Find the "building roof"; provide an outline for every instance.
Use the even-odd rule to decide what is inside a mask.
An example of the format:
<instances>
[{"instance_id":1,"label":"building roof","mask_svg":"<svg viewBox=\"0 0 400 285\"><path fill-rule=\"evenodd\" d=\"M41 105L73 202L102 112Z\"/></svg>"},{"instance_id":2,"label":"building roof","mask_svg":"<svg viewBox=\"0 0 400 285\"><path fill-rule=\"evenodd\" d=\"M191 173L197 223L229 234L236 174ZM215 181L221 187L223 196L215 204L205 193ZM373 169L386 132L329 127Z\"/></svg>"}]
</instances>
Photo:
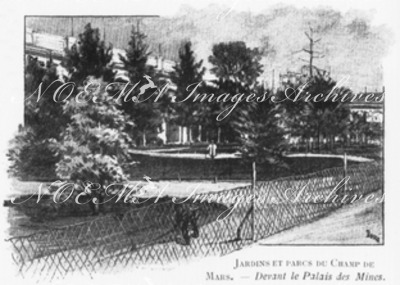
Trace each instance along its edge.
<instances>
[{"instance_id":1,"label":"building roof","mask_svg":"<svg viewBox=\"0 0 400 285\"><path fill-rule=\"evenodd\" d=\"M385 100L379 100L385 95L383 90L380 92L367 92L359 93L357 94L357 98L351 102L350 100L349 104L351 109L383 109L384 101Z\"/></svg>"},{"instance_id":2,"label":"building roof","mask_svg":"<svg viewBox=\"0 0 400 285\"><path fill-rule=\"evenodd\" d=\"M50 54L54 59L61 60L64 56L66 47L70 48L73 44L77 42L77 39L73 37L64 37L57 35L42 33L37 33L27 28L25 38L25 52L28 54L45 58L50 58ZM148 58L147 64L155 67L162 70L167 73L174 71L175 62L161 58L156 56L150 55ZM120 59L120 55L125 56L126 52L124 49L113 48L113 62L116 69L123 69L122 61Z\"/></svg>"}]
</instances>

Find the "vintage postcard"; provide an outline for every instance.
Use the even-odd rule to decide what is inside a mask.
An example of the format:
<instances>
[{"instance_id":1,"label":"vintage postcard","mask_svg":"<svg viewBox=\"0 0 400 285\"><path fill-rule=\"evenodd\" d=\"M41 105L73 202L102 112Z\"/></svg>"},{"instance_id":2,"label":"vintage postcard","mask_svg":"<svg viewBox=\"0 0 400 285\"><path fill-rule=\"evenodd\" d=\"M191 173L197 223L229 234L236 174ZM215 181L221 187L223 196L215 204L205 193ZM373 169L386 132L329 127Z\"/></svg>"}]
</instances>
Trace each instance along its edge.
<instances>
[{"instance_id":1,"label":"vintage postcard","mask_svg":"<svg viewBox=\"0 0 400 285\"><path fill-rule=\"evenodd\" d=\"M4 55L2 141L2 267L9 282L22 284L211 284L399 284L397 199L396 174L396 126L397 20L400 5L395 1L234 1L42 1L5 3L5 12L1 15Z\"/></svg>"}]
</instances>

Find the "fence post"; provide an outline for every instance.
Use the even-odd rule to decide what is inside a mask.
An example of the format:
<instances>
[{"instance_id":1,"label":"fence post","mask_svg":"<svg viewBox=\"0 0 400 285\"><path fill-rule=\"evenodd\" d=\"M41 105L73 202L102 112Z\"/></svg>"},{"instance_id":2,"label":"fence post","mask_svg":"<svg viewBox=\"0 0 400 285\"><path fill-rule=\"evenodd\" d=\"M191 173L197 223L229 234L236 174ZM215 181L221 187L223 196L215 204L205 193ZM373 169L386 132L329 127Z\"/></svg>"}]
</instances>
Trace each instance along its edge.
<instances>
[{"instance_id":1,"label":"fence post","mask_svg":"<svg viewBox=\"0 0 400 285\"><path fill-rule=\"evenodd\" d=\"M345 151L344 153L343 159L344 165L343 164L344 170L344 179L346 179L347 175L347 154ZM346 194L347 187L346 182L344 185L344 191Z\"/></svg>"},{"instance_id":2,"label":"fence post","mask_svg":"<svg viewBox=\"0 0 400 285\"><path fill-rule=\"evenodd\" d=\"M252 163L252 188L254 192L256 181L256 164L254 160Z\"/></svg>"},{"instance_id":3,"label":"fence post","mask_svg":"<svg viewBox=\"0 0 400 285\"><path fill-rule=\"evenodd\" d=\"M252 230L253 242L257 241L256 240L256 235L255 231L256 229L255 225L256 221L255 212L256 204L255 206L256 188L256 173L257 175L256 168L256 163L254 160L252 163L252 192L253 196L252 203L253 213L252 222Z\"/></svg>"}]
</instances>

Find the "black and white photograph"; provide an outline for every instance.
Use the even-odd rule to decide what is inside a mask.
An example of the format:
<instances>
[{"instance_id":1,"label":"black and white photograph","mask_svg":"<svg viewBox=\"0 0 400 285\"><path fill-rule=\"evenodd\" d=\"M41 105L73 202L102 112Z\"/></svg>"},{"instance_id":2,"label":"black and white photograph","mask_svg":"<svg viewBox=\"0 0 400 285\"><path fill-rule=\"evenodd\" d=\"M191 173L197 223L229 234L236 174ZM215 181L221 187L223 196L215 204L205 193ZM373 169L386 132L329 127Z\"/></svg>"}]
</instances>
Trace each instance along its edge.
<instances>
[{"instance_id":1,"label":"black and white photograph","mask_svg":"<svg viewBox=\"0 0 400 285\"><path fill-rule=\"evenodd\" d=\"M396 194L396 174L395 127L396 68L396 27L391 18L400 6L394 1L339 1L232 1L148 1L99 1L98 7L93 1L35 1L18 11L16 2L2 18L5 48L1 53L5 63L2 133L2 210L2 258L8 275L19 284L216 284L222 283L239 284L266 283L275 284L399 284L396 268Z\"/></svg>"}]
</instances>

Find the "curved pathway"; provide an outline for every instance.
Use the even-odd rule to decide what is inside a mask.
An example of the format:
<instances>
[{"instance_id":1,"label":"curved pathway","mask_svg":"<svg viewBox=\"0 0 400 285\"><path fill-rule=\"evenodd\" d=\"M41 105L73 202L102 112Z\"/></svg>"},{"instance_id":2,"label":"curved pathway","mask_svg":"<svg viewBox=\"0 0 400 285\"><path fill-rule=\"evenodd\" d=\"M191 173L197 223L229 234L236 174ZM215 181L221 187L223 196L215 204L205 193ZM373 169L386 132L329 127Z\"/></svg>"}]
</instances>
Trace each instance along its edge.
<instances>
[{"instance_id":1,"label":"curved pathway","mask_svg":"<svg viewBox=\"0 0 400 285\"><path fill-rule=\"evenodd\" d=\"M193 153L169 153L169 152L189 149L190 148L180 147L182 148L170 149L144 150L130 150L130 154L135 154L146 155L151 157L170 158L200 159L201 160L210 159L209 154ZM339 158L343 159L343 155L337 154L326 154L304 153L295 153L284 155L287 157L304 157L327 158ZM241 158L241 154L238 152L234 153L221 153L216 155L215 159L237 159ZM374 160L359 156L347 155L347 161L364 162L370 162Z\"/></svg>"}]
</instances>

